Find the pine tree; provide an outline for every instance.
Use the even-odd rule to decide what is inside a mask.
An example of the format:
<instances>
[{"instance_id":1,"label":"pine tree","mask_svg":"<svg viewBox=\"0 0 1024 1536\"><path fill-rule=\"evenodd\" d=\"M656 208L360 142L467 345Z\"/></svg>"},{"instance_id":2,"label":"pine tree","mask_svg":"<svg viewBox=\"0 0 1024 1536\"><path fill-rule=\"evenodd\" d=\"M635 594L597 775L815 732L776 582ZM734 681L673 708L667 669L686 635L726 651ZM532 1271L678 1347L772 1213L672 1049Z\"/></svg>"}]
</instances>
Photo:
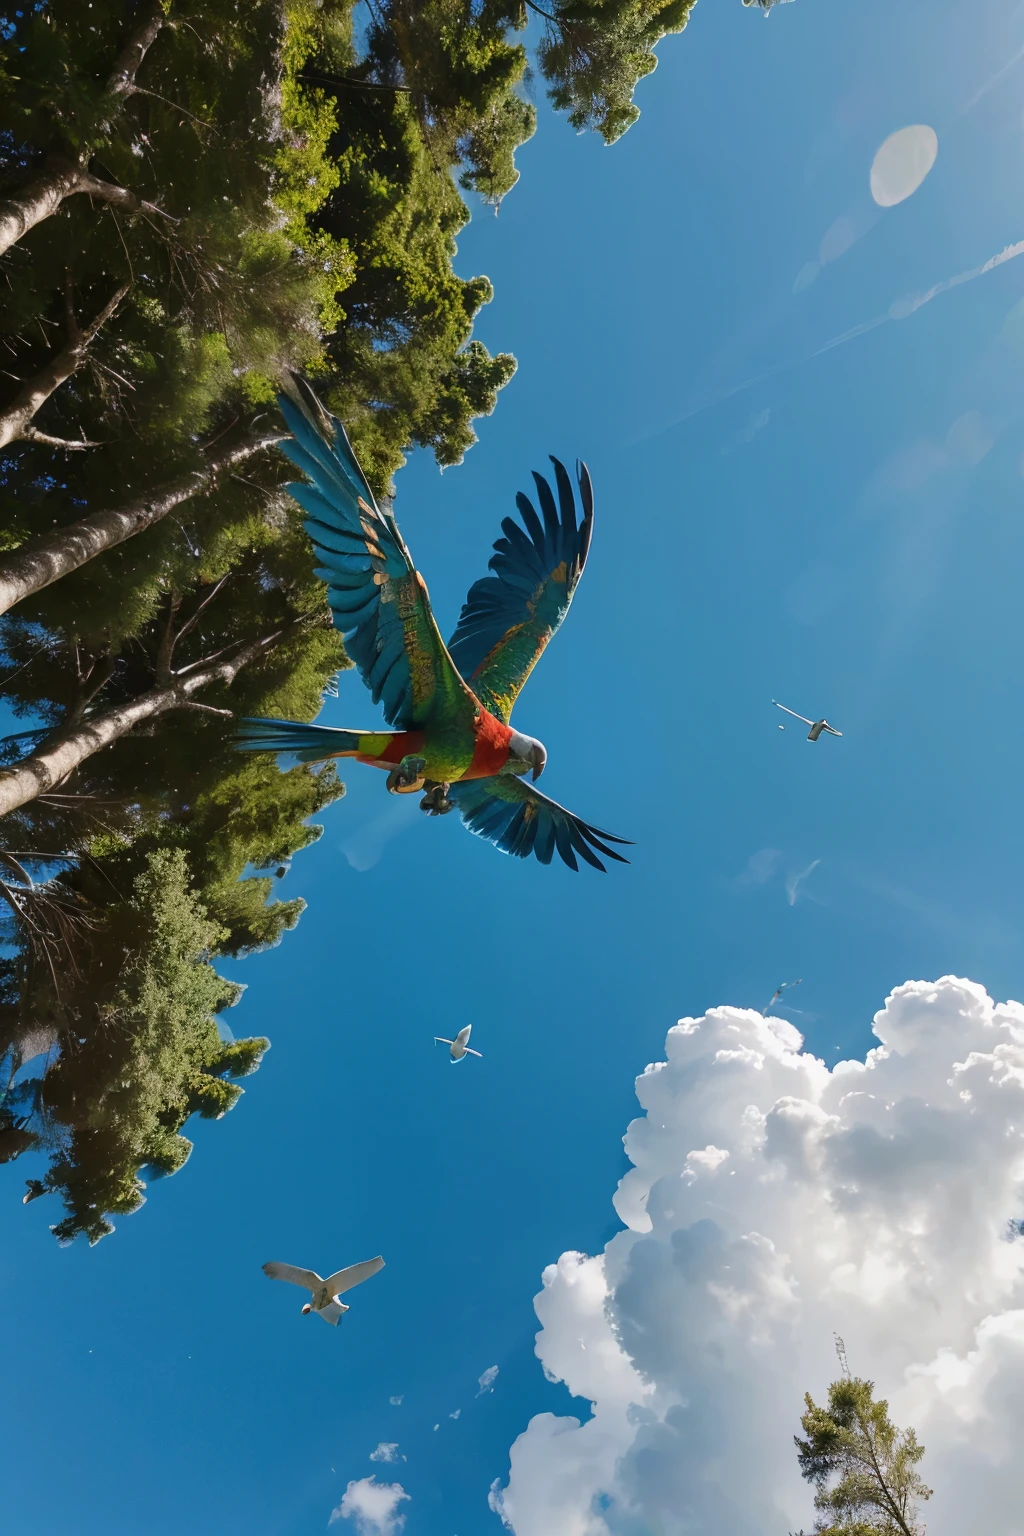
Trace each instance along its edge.
<instances>
[{"instance_id":1,"label":"pine tree","mask_svg":"<svg viewBox=\"0 0 1024 1536\"><path fill-rule=\"evenodd\" d=\"M117 606L124 592L100 561L76 576L77 594L58 583L4 621L5 693L15 709L43 722L7 744L21 773L42 769L69 740L94 745L103 722L156 696L168 705L115 736L102 751L83 751L73 775L28 797L0 823L0 897L7 907L7 952L0 966L0 1160L11 1160L34 1147L50 1152L49 1171L30 1185L30 1196L58 1191L70 1213L54 1230L63 1240L85 1232L93 1242L110 1228L105 1217L137 1207L141 1165L172 1173L189 1151L178 1133L189 1113L220 1114L238 1097L229 1080L256 1066L253 1046L222 1046L212 1016L238 996L209 966L215 954L241 955L275 942L301 914L302 902L274 900L274 888L292 856L320 835L309 819L343 792L332 766L279 773L272 760L238 755L229 737L229 711L313 716L345 657L310 567L303 534L270 497L266 514L248 527L249 548L225 540L218 553L223 566L192 573L192 590L163 594L155 588L148 609ZM21 1062L48 1049L41 1073L14 1081ZM177 686L205 680L191 697L167 698ZM183 996L178 1013L160 1014L157 1003ZM159 882L176 893L169 906L155 896ZM129 997L126 976L140 983Z\"/></svg>"},{"instance_id":2,"label":"pine tree","mask_svg":"<svg viewBox=\"0 0 1024 1536\"><path fill-rule=\"evenodd\" d=\"M922 1536L917 1519L917 1505L931 1496L916 1469L925 1452L913 1429L900 1431L890 1421L887 1401L874 1398L874 1383L850 1376L841 1339L836 1346L845 1372L829 1388L828 1407L817 1406L809 1394L805 1395L806 1410L801 1419L804 1438L794 1436L802 1476L816 1487L814 1506L819 1513L814 1529L818 1536Z\"/></svg>"},{"instance_id":3,"label":"pine tree","mask_svg":"<svg viewBox=\"0 0 1024 1536\"><path fill-rule=\"evenodd\" d=\"M530 7L546 19L548 32L539 50L540 69L549 84L549 95L556 109L567 112L569 124L578 130L597 129L606 144L613 144L641 115L633 100L638 83L658 66L654 48L666 35L684 30L696 0L557 0L543 8L529 0Z\"/></svg>"},{"instance_id":4,"label":"pine tree","mask_svg":"<svg viewBox=\"0 0 1024 1536\"><path fill-rule=\"evenodd\" d=\"M242 989L218 976L209 959L225 938L192 891L184 852L164 850L149 853L126 898L107 902L101 917L93 906L79 909L78 942L64 945L62 972L50 971L35 954L35 976L5 959L1 979L7 991L17 989L20 1018L28 1000L36 1034L49 1039L52 1061L41 1075L23 1079L15 1093L23 1113L21 1135L50 1155L44 1178L29 1180L27 1200L55 1191L62 1196L68 1214L53 1230L61 1242L83 1233L92 1243L113 1230L107 1215L132 1213L142 1203L143 1171L151 1178L176 1172L190 1156L191 1144L179 1133L191 1114L220 1119L243 1092L235 1080L255 1070L269 1043L265 1038L224 1042L215 1017L237 1000ZM18 1059L18 1041L8 1039L5 1052L12 1063Z\"/></svg>"}]
</instances>

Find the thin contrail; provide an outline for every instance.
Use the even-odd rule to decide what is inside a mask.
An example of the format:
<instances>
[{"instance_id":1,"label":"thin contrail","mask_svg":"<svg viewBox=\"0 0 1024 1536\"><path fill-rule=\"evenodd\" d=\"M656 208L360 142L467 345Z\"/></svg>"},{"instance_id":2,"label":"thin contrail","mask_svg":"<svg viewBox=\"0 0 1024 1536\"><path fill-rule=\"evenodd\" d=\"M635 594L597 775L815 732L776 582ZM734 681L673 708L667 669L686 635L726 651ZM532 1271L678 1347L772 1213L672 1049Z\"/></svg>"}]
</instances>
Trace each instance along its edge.
<instances>
[{"instance_id":1,"label":"thin contrail","mask_svg":"<svg viewBox=\"0 0 1024 1536\"><path fill-rule=\"evenodd\" d=\"M910 295L894 302L887 311L836 336L814 351L799 358L780 363L695 406L666 426L638 436L634 441L638 443L661 435L737 395L783 372L819 357L831 350L889 322L905 319L945 292L967 283L1024 254L1024 240L1007 246L999 253L982 264L934 285L920 294Z\"/></svg>"},{"instance_id":2,"label":"thin contrail","mask_svg":"<svg viewBox=\"0 0 1024 1536\"><path fill-rule=\"evenodd\" d=\"M1024 56L1024 48L1022 48L1014 55L981 86L964 106L960 110L960 116L972 110L980 100L984 98ZM1018 6L1015 16L1024 10L1024 6Z\"/></svg>"}]
</instances>

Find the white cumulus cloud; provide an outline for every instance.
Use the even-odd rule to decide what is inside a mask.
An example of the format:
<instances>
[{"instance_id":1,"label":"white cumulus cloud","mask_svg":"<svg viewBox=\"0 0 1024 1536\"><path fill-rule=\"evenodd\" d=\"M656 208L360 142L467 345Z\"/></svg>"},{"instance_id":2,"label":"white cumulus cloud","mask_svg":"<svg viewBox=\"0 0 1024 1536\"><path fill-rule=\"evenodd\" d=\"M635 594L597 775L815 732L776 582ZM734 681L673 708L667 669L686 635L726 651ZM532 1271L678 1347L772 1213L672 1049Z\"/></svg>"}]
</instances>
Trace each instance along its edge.
<instances>
[{"instance_id":1,"label":"white cumulus cloud","mask_svg":"<svg viewBox=\"0 0 1024 1536\"><path fill-rule=\"evenodd\" d=\"M873 1022L879 1045L863 1060L826 1065L803 1050L801 1036L789 1022L726 1006L681 1022L667 1034L667 1060L648 1067L636 1084L643 1115L631 1123L624 1143L633 1166L617 1188L615 1206L626 1227L595 1257L568 1252L544 1272L537 1351L546 1373L594 1406L589 1421L545 1413L534 1418L512 1447L509 1485L492 1490L491 1502L517 1536L763 1536L811 1526L811 1492L799 1477L793 1441L807 1389L820 1400L838 1373L832 1332L843 1334L853 1373L874 1379L900 1425L914 1425L927 1451L921 1470L935 1494L924 1510L929 1536L1021 1532L1019 1480L1024 1448L1024 1240L1010 1225L1024 1215L1024 1006L993 1003L979 985L948 977L897 988Z\"/></svg>"},{"instance_id":2,"label":"white cumulus cloud","mask_svg":"<svg viewBox=\"0 0 1024 1536\"><path fill-rule=\"evenodd\" d=\"M374 1451L369 1454L370 1461L388 1463L397 1461L399 1457L399 1447L397 1442L380 1442Z\"/></svg>"},{"instance_id":3,"label":"white cumulus cloud","mask_svg":"<svg viewBox=\"0 0 1024 1536\"><path fill-rule=\"evenodd\" d=\"M353 1519L358 1536L397 1536L405 1524L404 1514L397 1513L399 1505L410 1498L399 1483L389 1484L378 1483L373 1476L349 1482L339 1505L330 1515L329 1525L343 1519Z\"/></svg>"},{"instance_id":4,"label":"white cumulus cloud","mask_svg":"<svg viewBox=\"0 0 1024 1536\"><path fill-rule=\"evenodd\" d=\"M476 1397L493 1390L493 1385L499 1374L499 1367L495 1365L485 1369L478 1379L478 1385L479 1389Z\"/></svg>"}]
</instances>

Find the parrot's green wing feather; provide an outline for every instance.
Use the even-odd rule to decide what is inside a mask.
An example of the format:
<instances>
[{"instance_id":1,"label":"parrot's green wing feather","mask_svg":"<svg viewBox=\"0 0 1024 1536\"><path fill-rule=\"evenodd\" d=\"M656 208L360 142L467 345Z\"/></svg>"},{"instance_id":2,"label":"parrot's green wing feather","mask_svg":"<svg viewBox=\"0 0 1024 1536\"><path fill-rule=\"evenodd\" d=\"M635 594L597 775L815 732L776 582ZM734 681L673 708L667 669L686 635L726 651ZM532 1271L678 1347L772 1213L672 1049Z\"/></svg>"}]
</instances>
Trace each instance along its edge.
<instances>
[{"instance_id":1,"label":"parrot's green wing feather","mask_svg":"<svg viewBox=\"0 0 1024 1536\"><path fill-rule=\"evenodd\" d=\"M593 520L593 491L586 465L576 466L583 516L577 526L574 496L569 476L560 462L552 458L558 495L558 506L546 479L534 473L543 522L524 493L516 496L523 527L509 517L502 522L503 537L496 542L489 567L495 574L477 581L471 589L448 647L453 661L476 695L496 715L507 724L515 701L539 657L565 617L588 555Z\"/></svg>"},{"instance_id":2,"label":"parrot's green wing feather","mask_svg":"<svg viewBox=\"0 0 1024 1536\"><path fill-rule=\"evenodd\" d=\"M463 781L450 786L448 793L469 829L511 855L525 859L533 854L544 864L550 863L555 849L570 868L578 870L576 854L602 872L606 869L595 851L618 862L629 863L610 847L608 843L627 844L626 840L593 827L542 794L531 785L512 775L504 774L487 778Z\"/></svg>"},{"instance_id":3,"label":"parrot's green wing feather","mask_svg":"<svg viewBox=\"0 0 1024 1536\"><path fill-rule=\"evenodd\" d=\"M425 585L416 570L390 510L377 506L340 421L326 414L307 386L300 384L303 409L283 395L278 402L292 435L280 448L308 478L285 487L306 514L305 524L320 562L317 573L326 583L335 625L345 636L347 650L376 702L382 702L387 723L404 730L424 724L438 695L463 688L437 627Z\"/></svg>"}]
</instances>

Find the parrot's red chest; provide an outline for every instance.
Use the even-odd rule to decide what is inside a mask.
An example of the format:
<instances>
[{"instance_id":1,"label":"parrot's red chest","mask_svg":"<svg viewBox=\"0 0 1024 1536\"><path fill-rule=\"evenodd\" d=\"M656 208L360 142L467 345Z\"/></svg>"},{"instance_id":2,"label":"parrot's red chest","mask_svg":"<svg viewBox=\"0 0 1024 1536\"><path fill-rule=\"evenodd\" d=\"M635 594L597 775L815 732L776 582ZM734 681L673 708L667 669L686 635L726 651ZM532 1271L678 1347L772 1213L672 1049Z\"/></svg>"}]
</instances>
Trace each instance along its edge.
<instances>
[{"instance_id":1,"label":"parrot's red chest","mask_svg":"<svg viewBox=\"0 0 1024 1536\"><path fill-rule=\"evenodd\" d=\"M475 741L474 752L470 767L462 776L464 780L483 778L493 776L501 772L508 761L512 730L482 706L473 724Z\"/></svg>"}]
</instances>

